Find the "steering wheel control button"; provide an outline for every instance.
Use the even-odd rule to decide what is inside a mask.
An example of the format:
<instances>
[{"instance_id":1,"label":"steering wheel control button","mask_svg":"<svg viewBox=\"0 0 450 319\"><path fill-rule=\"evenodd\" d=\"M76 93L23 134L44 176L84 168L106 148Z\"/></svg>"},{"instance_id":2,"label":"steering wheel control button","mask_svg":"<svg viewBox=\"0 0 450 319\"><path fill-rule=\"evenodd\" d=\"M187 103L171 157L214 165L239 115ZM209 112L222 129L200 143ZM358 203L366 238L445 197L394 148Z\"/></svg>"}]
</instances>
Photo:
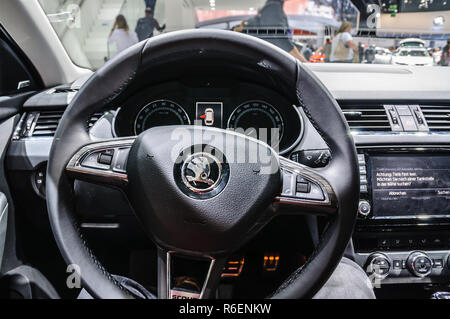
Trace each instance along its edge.
<instances>
[{"instance_id":1,"label":"steering wheel control button","mask_svg":"<svg viewBox=\"0 0 450 319\"><path fill-rule=\"evenodd\" d=\"M86 154L81 156L80 163L76 165L86 168L95 169L105 171L111 171L111 173L118 173L123 174L127 173L126 168L130 147L120 146L122 147L115 148L111 147L110 149L96 150L94 149Z\"/></svg>"},{"instance_id":2,"label":"steering wheel control button","mask_svg":"<svg viewBox=\"0 0 450 319\"><path fill-rule=\"evenodd\" d=\"M283 196L290 197L294 197L295 195L295 191L292 185L293 178L295 178L295 175L292 173L288 171L283 171L282 174L282 179L283 183L281 195ZM298 180L299 179L295 180L298 181Z\"/></svg>"},{"instance_id":3,"label":"steering wheel control button","mask_svg":"<svg viewBox=\"0 0 450 319\"><path fill-rule=\"evenodd\" d=\"M129 148L122 148L124 149L119 149L116 151L116 155L114 158L112 167L114 172L122 173L126 173L126 167L129 154L130 150Z\"/></svg>"},{"instance_id":4,"label":"steering wheel control button","mask_svg":"<svg viewBox=\"0 0 450 319\"><path fill-rule=\"evenodd\" d=\"M292 161L299 163L312 168L319 168L327 166L331 158L331 154L329 150L315 150L311 151L301 151L293 153L290 157Z\"/></svg>"},{"instance_id":5,"label":"steering wheel control button","mask_svg":"<svg viewBox=\"0 0 450 319\"><path fill-rule=\"evenodd\" d=\"M427 254L420 252L414 252L412 253L411 253L407 260L407 266L411 273L418 277L427 277L432 272L433 266L433 261L429 258Z\"/></svg>"},{"instance_id":6,"label":"steering wheel control button","mask_svg":"<svg viewBox=\"0 0 450 319\"><path fill-rule=\"evenodd\" d=\"M313 200L321 201L325 200L325 198L321 188L317 185L312 183L310 185L310 189L308 193L297 193L296 196L302 198L302 199Z\"/></svg>"},{"instance_id":7,"label":"steering wheel control button","mask_svg":"<svg viewBox=\"0 0 450 319\"><path fill-rule=\"evenodd\" d=\"M325 197L321 187L315 183L311 182L302 176L285 170L283 170L283 187L281 196L286 197L292 197L298 199L306 200L323 201L325 200Z\"/></svg>"},{"instance_id":8,"label":"steering wheel control button","mask_svg":"<svg viewBox=\"0 0 450 319\"><path fill-rule=\"evenodd\" d=\"M297 183L296 188L296 193L309 193L311 190L311 185L308 183Z\"/></svg>"},{"instance_id":9,"label":"steering wheel control button","mask_svg":"<svg viewBox=\"0 0 450 319\"><path fill-rule=\"evenodd\" d=\"M361 200L358 207L358 214L363 217L368 217L371 211L371 206L369 202L364 200Z\"/></svg>"},{"instance_id":10,"label":"steering wheel control button","mask_svg":"<svg viewBox=\"0 0 450 319\"><path fill-rule=\"evenodd\" d=\"M81 165L84 167L96 169L105 170L109 170L110 168L110 164L104 164L104 163L100 161L100 155L102 155L98 152L94 152L86 156L82 161Z\"/></svg>"},{"instance_id":11,"label":"steering wheel control button","mask_svg":"<svg viewBox=\"0 0 450 319\"><path fill-rule=\"evenodd\" d=\"M110 152L102 152L101 154L100 152L98 159L98 163L110 166L112 164L113 156L113 152L111 156Z\"/></svg>"},{"instance_id":12,"label":"steering wheel control button","mask_svg":"<svg viewBox=\"0 0 450 319\"><path fill-rule=\"evenodd\" d=\"M304 176L298 175L296 177L296 182L299 183L304 183L306 184L310 182L303 177Z\"/></svg>"}]
</instances>

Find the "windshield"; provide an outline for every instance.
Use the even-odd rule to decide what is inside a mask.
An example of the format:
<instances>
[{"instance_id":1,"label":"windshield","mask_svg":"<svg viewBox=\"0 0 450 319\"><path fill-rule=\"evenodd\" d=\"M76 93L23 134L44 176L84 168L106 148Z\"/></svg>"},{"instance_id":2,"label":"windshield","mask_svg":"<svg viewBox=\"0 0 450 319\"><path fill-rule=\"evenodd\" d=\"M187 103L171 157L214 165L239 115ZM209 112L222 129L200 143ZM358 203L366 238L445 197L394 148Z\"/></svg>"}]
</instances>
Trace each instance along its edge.
<instances>
[{"instance_id":1,"label":"windshield","mask_svg":"<svg viewBox=\"0 0 450 319\"><path fill-rule=\"evenodd\" d=\"M393 63L390 59L377 59L376 55L382 52L404 55L427 56L428 52L433 53L433 66L448 65L449 46L447 40L450 36L450 1L414 0L374 0L362 1L340 0L113 0L96 1L75 0L39 0L41 5L69 55L75 64L95 71L115 55L140 41L174 31L188 29L219 29L243 33L263 39L277 46L304 62L313 63ZM423 47L427 52L418 50L400 51L402 47Z\"/></svg>"},{"instance_id":2,"label":"windshield","mask_svg":"<svg viewBox=\"0 0 450 319\"><path fill-rule=\"evenodd\" d=\"M422 42L410 41L406 41L408 42L401 43L400 46L401 47L424 47L424 43Z\"/></svg>"},{"instance_id":3,"label":"windshield","mask_svg":"<svg viewBox=\"0 0 450 319\"><path fill-rule=\"evenodd\" d=\"M401 56L405 56L422 57L428 57L429 55L427 51L423 50L402 50L399 55Z\"/></svg>"}]
</instances>

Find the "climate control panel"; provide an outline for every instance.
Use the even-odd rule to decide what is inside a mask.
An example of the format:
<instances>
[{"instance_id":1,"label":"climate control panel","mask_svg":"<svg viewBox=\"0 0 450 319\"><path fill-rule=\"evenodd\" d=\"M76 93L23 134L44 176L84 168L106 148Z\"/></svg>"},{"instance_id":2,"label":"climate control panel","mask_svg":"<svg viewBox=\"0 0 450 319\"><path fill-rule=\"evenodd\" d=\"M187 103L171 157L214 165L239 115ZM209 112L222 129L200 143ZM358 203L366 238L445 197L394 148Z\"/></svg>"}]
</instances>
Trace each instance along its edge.
<instances>
[{"instance_id":1,"label":"climate control panel","mask_svg":"<svg viewBox=\"0 0 450 319\"><path fill-rule=\"evenodd\" d=\"M356 253L356 262L365 270L369 277L379 279L383 284L398 283L417 283L421 282L425 283L448 282L450 279L450 251L413 251L409 252L386 252Z\"/></svg>"}]
</instances>

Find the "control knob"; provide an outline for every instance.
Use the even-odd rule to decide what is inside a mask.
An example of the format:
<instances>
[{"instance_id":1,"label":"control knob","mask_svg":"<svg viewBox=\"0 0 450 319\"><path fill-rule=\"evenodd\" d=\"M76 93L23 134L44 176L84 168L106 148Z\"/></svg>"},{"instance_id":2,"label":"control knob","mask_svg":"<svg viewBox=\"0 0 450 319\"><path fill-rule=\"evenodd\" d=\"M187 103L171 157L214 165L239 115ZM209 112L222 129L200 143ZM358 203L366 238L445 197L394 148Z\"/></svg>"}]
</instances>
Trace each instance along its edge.
<instances>
[{"instance_id":1,"label":"control knob","mask_svg":"<svg viewBox=\"0 0 450 319\"><path fill-rule=\"evenodd\" d=\"M382 279L386 278L389 274L391 267L391 263L388 257L385 255L381 253L374 253L368 257L366 264L366 271L369 275L373 275L378 278Z\"/></svg>"},{"instance_id":2,"label":"control knob","mask_svg":"<svg viewBox=\"0 0 450 319\"><path fill-rule=\"evenodd\" d=\"M362 217L366 217L370 214L371 210L371 206L369 202L365 200L361 200L359 203L358 210L358 215Z\"/></svg>"},{"instance_id":3,"label":"control knob","mask_svg":"<svg viewBox=\"0 0 450 319\"><path fill-rule=\"evenodd\" d=\"M424 277L429 276L432 270L433 264L432 260L428 257L428 255L422 252L414 252L409 255L409 256L406 262L406 264L408 268L411 273L418 277Z\"/></svg>"}]
</instances>

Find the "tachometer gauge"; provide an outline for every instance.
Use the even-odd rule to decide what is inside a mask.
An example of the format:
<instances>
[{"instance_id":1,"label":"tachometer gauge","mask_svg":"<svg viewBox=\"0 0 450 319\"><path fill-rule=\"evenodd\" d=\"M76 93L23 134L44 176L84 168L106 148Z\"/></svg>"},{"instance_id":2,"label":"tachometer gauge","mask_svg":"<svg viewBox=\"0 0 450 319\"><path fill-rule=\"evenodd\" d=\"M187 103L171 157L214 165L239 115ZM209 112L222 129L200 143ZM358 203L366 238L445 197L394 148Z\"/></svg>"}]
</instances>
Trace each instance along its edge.
<instances>
[{"instance_id":1,"label":"tachometer gauge","mask_svg":"<svg viewBox=\"0 0 450 319\"><path fill-rule=\"evenodd\" d=\"M145 106L138 114L135 121L135 125L134 129L136 136L147 130L153 127L161 126L178 125L190 125L190 120L186 112L181 106L174 102L167 100L157 100L159 101L154 101Z\"/></svg>"},{"instance_id":2,"label":"tachometer gauge","mask_svg":"<svg viewBox=\"0 0 450 319\"><path fill-rule=\"evenodd\" d=\"M284 123L281 115L273 106L265 102L257 101L248 101L237 107L230 116L228 123L228 127L237 130L243 130L245 134L262 140L273 147L280 142L283 136L284 130Z\"/></svg>"}]
</instances>

